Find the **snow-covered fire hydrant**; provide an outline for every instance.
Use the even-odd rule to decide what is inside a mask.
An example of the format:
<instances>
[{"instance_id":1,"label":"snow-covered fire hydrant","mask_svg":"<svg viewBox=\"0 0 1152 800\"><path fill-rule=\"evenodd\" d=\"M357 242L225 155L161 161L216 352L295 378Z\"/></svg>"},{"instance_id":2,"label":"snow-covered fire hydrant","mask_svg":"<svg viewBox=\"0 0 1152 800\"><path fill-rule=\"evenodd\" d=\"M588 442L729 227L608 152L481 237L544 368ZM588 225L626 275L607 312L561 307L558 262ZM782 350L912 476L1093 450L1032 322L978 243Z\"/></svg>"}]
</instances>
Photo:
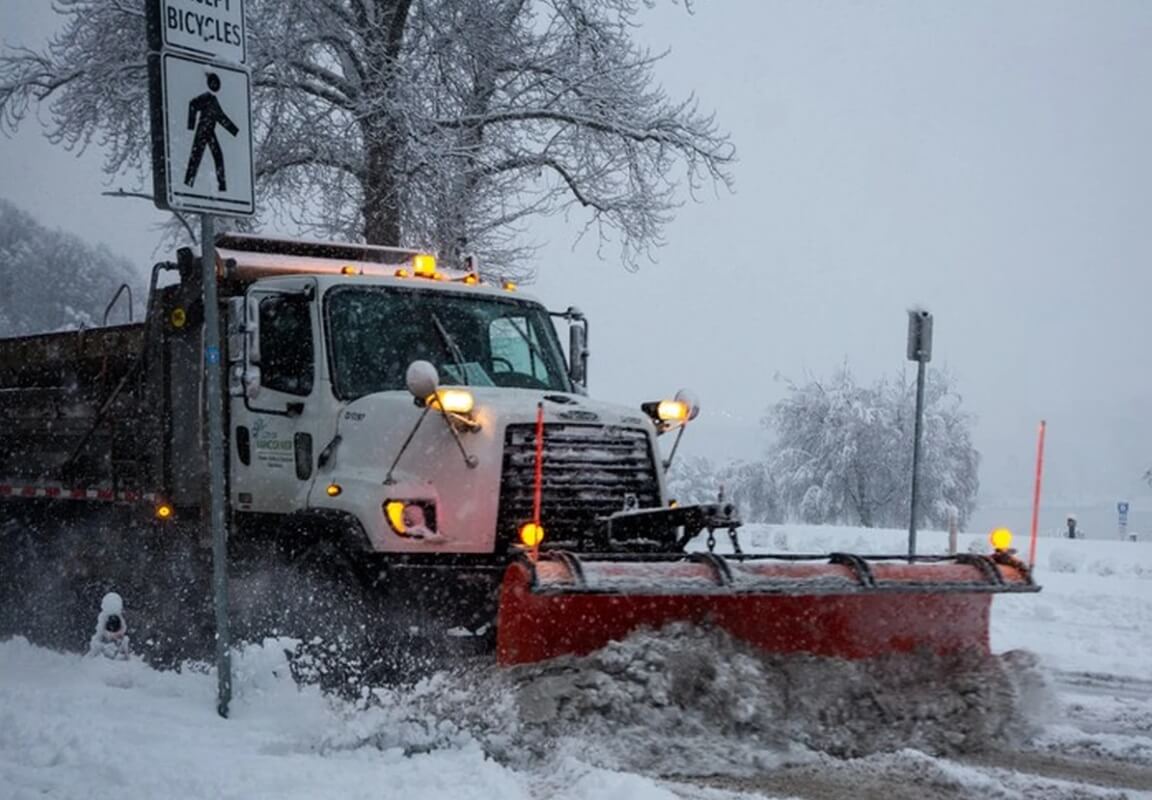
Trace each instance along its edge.
<instances>
[{"instance_id":1,"label":"snow-covered fire hydrant","mask_svg":"<svg viewBox=\"0 0 1152 800\"><path fill-rule=\"evenodd\" d=\"M91 639L88 653L89 657L102 656L110 659L127 660L130 652L126 621L123 614L123 601L120 595L114 592L109 592L103 597L94 635Z\"/></svg>"}]
</instances>

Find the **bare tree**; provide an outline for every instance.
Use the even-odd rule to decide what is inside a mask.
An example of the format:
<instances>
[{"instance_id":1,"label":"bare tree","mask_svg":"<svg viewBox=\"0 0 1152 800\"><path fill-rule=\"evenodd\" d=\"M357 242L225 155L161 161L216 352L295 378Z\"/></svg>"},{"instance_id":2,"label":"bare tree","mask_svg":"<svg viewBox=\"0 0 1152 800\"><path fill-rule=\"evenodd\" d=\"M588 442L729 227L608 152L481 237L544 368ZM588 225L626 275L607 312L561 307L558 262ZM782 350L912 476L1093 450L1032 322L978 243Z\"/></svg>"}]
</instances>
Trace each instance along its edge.
<instances>
[{"instance_id":1,"label":"bare tree","mask_svg":"<svg viewBox=\"0 0 1152 800\"><path fill-rule=\"evenodd\" d=\"M615 242L629 267L660 242L683 188L729 184L733 146L693 99L673 101L656 82L651 68L658 59L631 40L644 0L248 0L249 61L253 72L257 187L263 205L275 216L330 235L435 247L448 255L474 250L521 273L532 243L525 238L524 223L531 217L578 209L582 230L593 229L601 243ZM106 173L145 184L150 149L143 4L124 0L55 0L63 27L43 49L13 48L0 55L0 126L12 131L36 109L46 109L47 136L62 147L81 150L95 142L104 150Z\"/></svg>"}]
</instances>

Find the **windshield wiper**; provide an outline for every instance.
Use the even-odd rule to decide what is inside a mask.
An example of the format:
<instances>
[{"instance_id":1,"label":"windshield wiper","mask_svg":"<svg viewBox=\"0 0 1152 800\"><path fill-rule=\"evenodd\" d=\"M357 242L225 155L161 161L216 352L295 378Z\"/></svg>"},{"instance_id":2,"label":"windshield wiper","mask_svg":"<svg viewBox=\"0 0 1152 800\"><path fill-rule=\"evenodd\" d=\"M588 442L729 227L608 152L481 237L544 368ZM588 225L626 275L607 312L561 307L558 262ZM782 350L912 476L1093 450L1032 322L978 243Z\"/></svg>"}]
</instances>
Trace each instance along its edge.
<instances>
[{"instance_id":1,"label":"windshield wiper","mask_svg":"<svg viewBox=\"0 0 1152 800\"><path fill-rule=\"evenodd\" d=\"M510 317L505 317L513 328L528 346L533 355L544 365L546 371L548 371L548 362L545 358L542 352L526 333L522 330L514 319ZM527 326L527 321L525 318L525 325Z\"/></svg>"},{"instance_id":2,"label":"windshield wiper","mask_svg":"<svg viewBox=\"0 0 1152 800\"><path fill-rule=\"evenodd\" d=\"M442 340L458 369L461 381L463 385L468 385L468 377L462 352L456 343L452 338L439 318L435 313L431 313L431 318Z\"/></svg>"}]
</instances>

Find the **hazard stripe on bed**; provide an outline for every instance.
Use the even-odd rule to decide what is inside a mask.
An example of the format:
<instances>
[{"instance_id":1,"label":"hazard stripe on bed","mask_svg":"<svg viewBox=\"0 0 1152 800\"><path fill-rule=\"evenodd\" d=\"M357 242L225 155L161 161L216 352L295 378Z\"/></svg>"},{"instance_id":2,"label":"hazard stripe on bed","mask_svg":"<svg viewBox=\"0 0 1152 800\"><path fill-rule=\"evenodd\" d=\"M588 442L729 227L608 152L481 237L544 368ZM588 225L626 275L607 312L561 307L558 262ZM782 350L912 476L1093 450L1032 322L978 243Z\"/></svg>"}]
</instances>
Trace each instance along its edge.
<instances>
[{"instance_id":1,"label":"hazard stripe on bed","mask_svg":"<svg viewBox=\"0 0 1152 800\"><path fill-rule=\"evenodd\" d=\"M156 493L131 490L116 491L106 488L66 487L59 485L36 485L0 483L0 497L39 498L81 500L91 500L107 502L154 502L159 498Z\"/></svg>"}]
</instances>

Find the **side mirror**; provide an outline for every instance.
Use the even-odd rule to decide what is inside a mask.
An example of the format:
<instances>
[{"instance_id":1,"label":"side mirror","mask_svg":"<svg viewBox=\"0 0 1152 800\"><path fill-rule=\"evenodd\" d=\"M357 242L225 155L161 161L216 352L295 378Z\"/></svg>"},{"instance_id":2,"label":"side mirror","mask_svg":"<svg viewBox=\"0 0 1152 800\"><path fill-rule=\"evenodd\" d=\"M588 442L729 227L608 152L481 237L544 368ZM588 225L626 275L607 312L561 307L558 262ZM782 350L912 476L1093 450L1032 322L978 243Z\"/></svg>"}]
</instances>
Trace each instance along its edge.
<instances>
[{"instance_id":1,"label":"side mirror","mask_svg":"<svg viewBox=\"0 0 1152 800\"><path fill-rule=\"evenodd\" d=\"M227 349L228 363L233 364L242 363L245 358L245 327L244 323L245 309L245 299L240 297L234 297L227 300Z\"/></svg>"},{"instance_id":2,"label":"side mirror","mask_svg":"<svg viewBox=\"0 0 1152 800\"><path fill-rule=\"evenodd\" d=\"M569 323L569 377L573 382L582 386L587 386L587 370L589 353L588 346L588 329L587 320L577 308L571 306L564 315Z\"/></svg>"},{"instance_id":3,"label":"side mirror","mask_svg":"<svg viewBox=\"0 0 1152 800\"><path fill-rule=\"evenodd\" d=\"M246 352L248 363L254 365L260 364L259 332L259 301L257 297L250 296L247 300L247 307L244 319L244 329L246 336Z\"/></svg>"},{"instance_id":4,"label":"side mirror","mask_svg":"<svg viewBox=\"0 0 1152 800\"><path fill-rule=\"evenodd\" d=\"M244 297L232 297L227 300L227 360L230 367L228 371L228 392L230 396L241 396L245 394L244 382L245 374L245 351L246 337L244 323L246 304Z\"/></svg>"},{"instance_id":5,"label":"side mirror","mask_svg":"<svg viewBox=\"0 0 1152 800\"><path fill-rule=\"evenodd\" d=\"M569 375L572 381L583 385L586 380L586 358L584 330L582 326L572 325L569 330Z\"/></svg>"},{"instance_id":6,"label":"side mirror","mask_svg":"<svg viewBox=\"0 0 1152 800\"><path fill-rule=\"evenodd\" d=\"M251 364L244 369L242 382L244 394L250 399L255 399L259 394L261 390L261 371L259 366Z\"/></svg>"},{"instance_id":7,"label":"side mirror","mask_svg":"<svg viewBox=\"0 0 1152 800\"><path fill-rule=\"evenodd\" d=\"M686 421L694 420L698 415L700 411L700 403L695 393L688 389L681 388L675 395L674 399L679 402L683 403L687 410L687 417Z\"/></svg>"},{"instance_id":8,"label":"side mirror","mask_svg":"<svg viewBox=\"0 0 1152 800\"><path fill-rule=\"evenodd\" d=\"M234 369L239 386L229 388L238 395L242 394L249 400L255 399L261 391L261 380L259 340L259 298L250 295L246 298L236 298L229 301L229 357L236 365ZM232 350L235 341L236 351Z\"/></svg>"},{"instance_id":9,"label":"side mirror","mask_svg":"<svg viewBox=\"0 0 1152 800\"><path fill-rule=\"evenodd\" d=\"M422 404L437 391L439 384L438 373L434 365L427 361L419 360L412 362L406 370L406 385L417 401Z\"/></svg>"}]
</instances>

